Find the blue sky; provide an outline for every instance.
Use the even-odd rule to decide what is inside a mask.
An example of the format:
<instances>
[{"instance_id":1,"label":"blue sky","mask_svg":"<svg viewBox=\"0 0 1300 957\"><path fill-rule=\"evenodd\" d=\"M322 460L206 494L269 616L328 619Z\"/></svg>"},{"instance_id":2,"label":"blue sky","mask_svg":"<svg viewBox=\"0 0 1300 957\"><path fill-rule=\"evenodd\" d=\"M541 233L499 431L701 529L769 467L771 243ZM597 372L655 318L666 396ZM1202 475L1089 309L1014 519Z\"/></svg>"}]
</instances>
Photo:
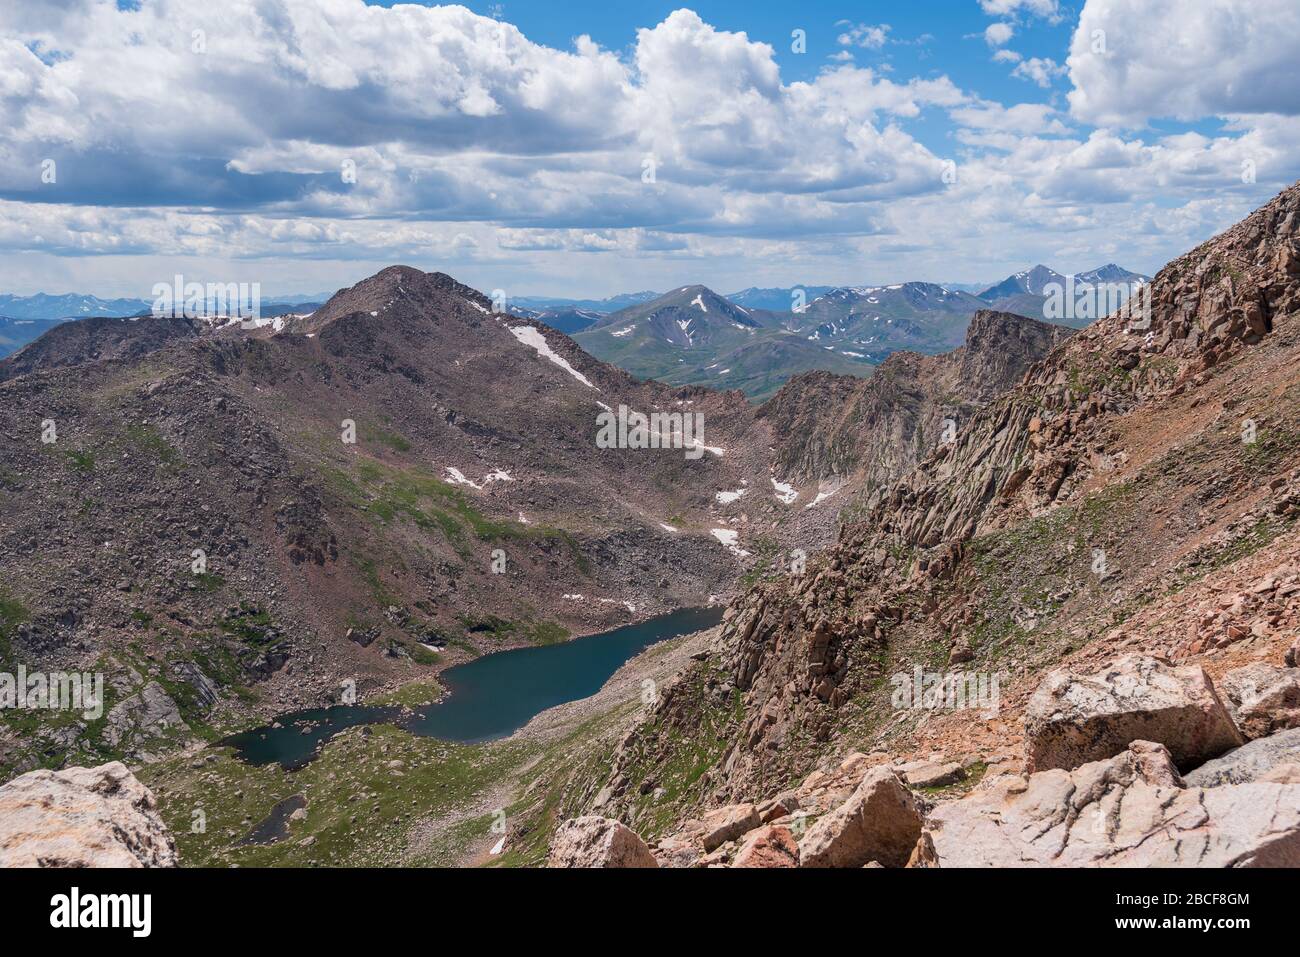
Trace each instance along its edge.
<instances>
[{"instance_id":1,"label":"blue sky","mask_svg":"<svg viewBox=\"0 0 1300 957\"><path fill-rule=\"evenodd\" d=\"M179 272L200 281L259 281L267 295L331 289L395 262L446 271L471 284L520 294L590 296L703 282L724 291L750 286L994 280L1040 261L1069 272L1113 261L1148 273L1241 217L1300 176L1300 5L1290 0L954 0L937 3L539 3L397 6L353 0L38 0L0 10L0 169L0 292L75 291L137 296ZM793 50L793 30L804 31L805 53Z\"/></svg>"}]
</instances>

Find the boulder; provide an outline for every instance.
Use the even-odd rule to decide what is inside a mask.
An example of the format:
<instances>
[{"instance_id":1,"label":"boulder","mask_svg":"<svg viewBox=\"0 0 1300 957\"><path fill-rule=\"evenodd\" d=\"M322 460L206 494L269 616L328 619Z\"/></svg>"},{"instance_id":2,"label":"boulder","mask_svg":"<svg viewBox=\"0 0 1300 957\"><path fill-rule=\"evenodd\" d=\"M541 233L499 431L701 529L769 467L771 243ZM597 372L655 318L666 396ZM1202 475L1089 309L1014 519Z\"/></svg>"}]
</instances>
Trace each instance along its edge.
<instances>
[{"instance_id":1,"label":"boulder","mask_svg":"<svg viewBox=\"0 0 1300 957\"><path fill-rule=\"evenodd\" d=\"M719 808L706 813L703 818L704 829L702 837L703 846L706 852L710 852L725 843L735 839L759 826L762 822L755 805L746 803Z\"/></svg>"},{"instance_id":2,"label":"boulder","mask_svg":"<svg viewBox=\"0 0 1300 957\"><path fill-rule=\"evenodd\" d=\"M1261 661L1226 673L1220 683L1226 702L1238 726L1251 738L1263 737L1277 730L1300 727L1300 669L1279 667Z\"/></svg>"},{"instance_id":3,"label":"boulder","mask_svg":"<svg viewBox=\"0 0 1300 957\"><path fill-rule=\"evenodd\" d=\"M1245 742L1201 666L1174 666L1150 657L1131 655L1118 659L1101 672L1083 677L1059 670L1049 675L1030 698L1025 715L1027 769L1032 772L1058 768L1067 770L1122 753L1135 740L1155 741L1167 746L1178 768L1192 768Z\"/></svg>"},{"instance_id":4,"label":"boulder","mask_svg":"<svg viewBox=\"0 0 1300 957\"><path fill-rule=\"evenodd\" d=\"M1208 788L1186 787L1164 745L1138 741L1123 753L1070 770L1052 769L1021 778L1008 776L966 798L938 806L930 815L913 861L914 865L957 867L1111 866L1118 867L1292 867L1300 865L1300 785L1262 782Z\"/></svg>"},{"instance_id":5,"label":"boulder","mask_svg":"<svg viewBox=\"0 0 1300 957\"><path fill-rule=\"evenodd\" d=\"M151 739L161 736L169 729L188 730L176 705L158 682L149 682L144 688L115 705L107 714L104 737L110 746L119 747L134 739Z\"/></svg>"},{"instance_id":6,"label":"boulder","mask_svg":"<svg viewBox=\"0 0 1300 957\"><path fill-rule=\"evenodd\" d=\"M810 827L799 844L800 867L860 867L874 860L886 866L900 867L906 864L921 832L922 810L917 800L893 770L887 767L878 767L869 771L844 803L820 818Z\"/></svg>"},{"instance_id":7,"label":"boulder","mask_svg":"<svg viewBox=\"0 0 1300 957\"><path fill-rule=\"evenodd\" d=\"M1185 781L1189 786L1204 787L1215 787L1227 784L1239 784L1258 780L1274 768L1290 762L1300 762L1300 729L1291 729L1266 737L1256 739L1218 758L1208 762L1185 775Z\"/></svg>"},{"instance_id":8,"label":"boulder","mask_svg":"<svg viewBox=\"0 0 1300 957\"><path fill-rule=\"evenodd\" d=\"M554 868L656 868L657 864L647 845L633 832L620 822L599 816L584 816L565 821L557 831L551 845L547 866Z\"/></svg>"},{"instance_id":9,"label":"boulder","mask_svg":"<svg viewBox=\"0 0 1300 957\"><path fill-rule=\"evenodd\" d=\"M1260 782L1266 782L1286 784L1300 784L1300 763L1285 763L1272 768L1260 777Z\"/></svg>"},{"instance_id":10,"label":"boulder","mask_svg":"<svg viewBox=\"0 0 1300 957\"><path fill-rule=\"evenodd\" d=\"M905 783L912 788L923 788L942 787L956 783L965 778L966 774L959 762L945 762L919 761L903 765L896 769Z\"/></svg>"},{"instance_id":11,"label":"boulder","mask_svg":"<svg viewBox=\"0 0 1300 957\"><path fill-rule=\"evenodd\" d=\"M747 868L797 867L799 860L799 847L791 830L783 825L765 825L749 834L732 861L732 867Z\"/></svg>"},{"instance_id":12,"label":"boulder","mask_svg":"<svg viewBox=\"0 0 1300 957\"><path fill-rule=\"evenodd\" d=\"M0 867L176 867L177 855L172 836L159 815L154 795L119 761L92 768L74 767L60 771L40 770L28 772L0 787Z\"/></svg>"},{"instance_id":13,"label":"boulder","mask_svg":"<svg viewBox=\"0 0 1300 957\"><path fill-rule=\"evenodd\" d=\"M756 809L762 823L769 823L778 818L788 816L799 809L800 803L797 793L793 791L786 791L757 805Z\"/></svg>"}]
</instances>

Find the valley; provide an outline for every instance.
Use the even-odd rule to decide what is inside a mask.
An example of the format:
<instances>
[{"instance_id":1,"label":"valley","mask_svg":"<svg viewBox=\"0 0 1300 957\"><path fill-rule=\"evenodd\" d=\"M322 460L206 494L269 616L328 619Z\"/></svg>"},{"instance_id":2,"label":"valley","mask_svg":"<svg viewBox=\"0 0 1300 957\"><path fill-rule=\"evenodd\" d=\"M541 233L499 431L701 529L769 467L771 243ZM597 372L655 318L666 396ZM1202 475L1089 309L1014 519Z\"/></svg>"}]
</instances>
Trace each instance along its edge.
<instances>
[{"instance_id":1,"label":"valley","mask_svg":"<svg viewBox=\"0 0 1300 957\"><path fill-rule=\"evenodd\" d=\"M734 305L699 285L604 314L574 336L510 312L449 276L395 265L280 323L241 328L174 317L96 318L59 324L0 363L0 434L4 434L0 627L4 663L107 675L101 717L0 712L0 757L7 774L125 760L152 791L184 865L556 865L583 860L584 827L625 828L624 847L661 867L845 861L837 809L862 788L902 788L917 805L917 851L876 848L890 865L963 859L935 825L1009 775L1033 775L1035 688L1095 669L1120 656L1199 667L1231 689L1244 667L1285 686L1297 610L1295 400L1297 186L1241 224L1165 268L1151 281L1149 317L1137 300L1082 330L987 307L983 298L918 284L825 293L801 317ZM755 395L672 381L668 349L733 355L751 340L859 336L864 304L892 309L901 338L865 376L788 364ZM950 673L954 665L1000 678L997 715L897 706L893 677ZM660 433L658 442L598 441L599 423L616 409L700 418L704 433ZM1260 739L1291 726L1285 715L1236 691L1234 721ZM627 339L626 368L593 357L580 342ZM1043 291L1031 273L1020 291L994 290L998 303ZM906 321L902 312L931 297L943 305Z\"/></svg>"}]
</instances>

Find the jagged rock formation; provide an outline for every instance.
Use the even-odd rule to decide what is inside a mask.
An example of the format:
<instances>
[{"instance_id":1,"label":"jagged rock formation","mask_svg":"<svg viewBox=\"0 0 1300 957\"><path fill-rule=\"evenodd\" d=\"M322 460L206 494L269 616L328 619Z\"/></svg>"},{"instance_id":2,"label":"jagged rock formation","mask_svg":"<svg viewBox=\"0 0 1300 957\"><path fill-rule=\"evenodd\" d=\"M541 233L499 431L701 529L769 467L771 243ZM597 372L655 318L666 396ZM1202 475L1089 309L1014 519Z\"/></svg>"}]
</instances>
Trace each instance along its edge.
<instances>
[{"instance_id":1,"label":"jagged rock formation","mask_svg":"<svg viewBox=\"0 0 1300 957\"><path fill-rule=\"evenodd\" d=\"M75 767L56 772L45 770L28 772L0 787L0 867L172 867L178 864L174 840L157 812L154 796L121 763L115 762L92 768Z\"/></svg>"},{"instance_id":2,"label":"jagged rock formation","mask_svg":"<svg viewBox=\"0 0 1300 957\"><path fill-rule=\"evenodd\" d=\"M954 351L934 356L902 351L889 356L869 380L851 379L819 371L795 376L760 410L777 439L776 472L797 481L828 480L870 490L899 478L946 441L951 441L975 411L1020 380L1026 369L1071 335L1074 330L1007 313L981 310L970 320L964 345Z\"/></svg>"},{"instance_id":3,"label":"jagged rock formation","mask_svg":"<svg viewBox=\"0 0 1300 957\"><path fill-rule=\"evenodd\" d=\"M801 575L757 585L730 606L719 640L683 683L727 682L741 698L740 714L720 729L712 718L707 735L720 742L715 766L701 774L684 806L752 800L783 788L838 752L869 746L906 752L927 743L995 750L1016 743L1024 704L1045 673L1075 653L1081 666L1122 646L1182 662L1232 660L1243 642L1280 660L1300 608L1292 565L1300 503L1300 378L1294 356L1300 347L1300 191L1292 187L1238 225L1162 269L1151 284L1149 313L1140 299L1069 339L1028 369L1022 382L964 421L954 442L941 446L900 481L877 488L831 548ZM637 787L691 737L702 710L667 699L622 744L608 784L606 810L634 823L651 809ZM899 704L893 680L917 670L953 676L957 665L972 675L1001 676L1001 700L992 711Z\"/></svg>"}]
</instances>

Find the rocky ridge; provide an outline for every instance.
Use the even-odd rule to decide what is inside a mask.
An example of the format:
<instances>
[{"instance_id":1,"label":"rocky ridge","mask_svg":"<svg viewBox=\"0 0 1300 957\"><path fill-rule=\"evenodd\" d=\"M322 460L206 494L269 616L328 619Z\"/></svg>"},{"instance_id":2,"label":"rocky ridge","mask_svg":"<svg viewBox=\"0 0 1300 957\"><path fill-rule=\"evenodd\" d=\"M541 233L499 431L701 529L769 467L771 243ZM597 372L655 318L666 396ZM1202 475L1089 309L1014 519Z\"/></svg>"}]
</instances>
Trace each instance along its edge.
<instances>
[{"instance_id":1,"label":"rocky ridge","mask_svg":"<svg viewBox=\"0 0 1300 957\"><path fill-rule=\"evenodd\" d=\"M1300 440L1292 426L1299 389L1294 360L1300 304L1300 187L1292 187L1238 225L1166 266L1153 280L1149 315L1136 302L1068 340L1028 369L1022 382L965 421L954 442L940 447L907 477L876 489L860 519L845 524L837 543L804 574L758 585L734 602L712 654L681 679L683 687L725 685L737 699L737 718L706 732L720 740L717 760L678 801L678 814L774 792L862 740L905 754L943 736L978 743L993 757L1018 741L1017 721L1041 675L1071 656L1106 661L1125 645L1215 666L1215 654L1280 654L1298 610L1287 556L1294 550ZM671 761L675 739L696 740L702 709L686 695L665 695L654 713L615 748L611 776L592 807L633 824L672 816L640 795L637 784ZM959 665L975 673L1002 673L1004 708L995 718L891 707L888 681L914 668L950 673ZM1183 631L1158 625L1186 618L1207 591L1213 604Z\"/></svg>"}]
</instances>

